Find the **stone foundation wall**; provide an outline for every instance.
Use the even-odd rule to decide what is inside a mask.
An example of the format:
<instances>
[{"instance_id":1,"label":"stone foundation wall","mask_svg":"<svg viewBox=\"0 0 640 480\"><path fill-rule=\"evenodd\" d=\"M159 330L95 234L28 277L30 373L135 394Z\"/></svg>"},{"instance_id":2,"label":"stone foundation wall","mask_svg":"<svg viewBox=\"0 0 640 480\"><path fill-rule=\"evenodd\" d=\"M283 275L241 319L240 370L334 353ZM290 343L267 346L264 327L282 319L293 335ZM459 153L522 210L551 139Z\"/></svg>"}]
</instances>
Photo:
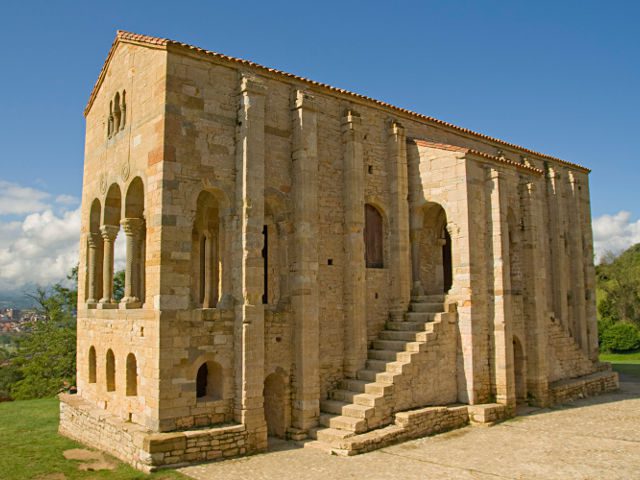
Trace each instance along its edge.
<instances>
[{"instance_id":1,"label":"stone foundation wall","mask_svg":"<svg viewBox=\"0 0 640 480\"><path fill-rule=\"evenodd\" d=\"M333 453L350 456L371 451L397 443L421 437L436 434L462 427L470 423L466 405L457 407L429 407L395 414L395 424L390 426L352 437L345 438L341 443L339 449L332 449Z\"/></svg>"},{"instance_id":2,"label":"stone foundation wall","mask_svg":"<svg viewBox=\"0 0 640 480\"><path fill-rule=\"evenodd\" d=\"M549 385L550 392L551 404L557 404L562 403L577 399L596 395L617 390L619 387L618 373L610 371L605 371L578 378L559 381Z\"/></svg>"},{"instance_id":3,"label":"stone foundation wall","mask_svg":"<svg viewBox=\"0 0 640 480\"><path fill-rule=\"evenodd\" d=\"M197 462L221 459L250 453L247 444L247 432L244 425L227 425L215 428L165 433L154 433L140 425L124 421L92 406L81 398L74 395L62 394L60 398L60 418L59 433L87 445L101 449L121 460L131 464L137 469L148 472L164 467L183 465Z\"/></svg>"}]
</instances>

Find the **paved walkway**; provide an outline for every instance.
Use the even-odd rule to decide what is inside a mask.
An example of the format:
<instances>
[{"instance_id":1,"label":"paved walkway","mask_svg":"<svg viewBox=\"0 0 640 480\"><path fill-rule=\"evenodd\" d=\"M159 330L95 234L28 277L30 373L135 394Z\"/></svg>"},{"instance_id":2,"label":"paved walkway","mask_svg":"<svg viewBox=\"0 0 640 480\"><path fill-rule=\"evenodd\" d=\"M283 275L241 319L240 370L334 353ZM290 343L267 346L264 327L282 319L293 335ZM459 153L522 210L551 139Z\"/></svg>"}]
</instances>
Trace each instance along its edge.
<instances>
[{"instance_id":1,"label":"paved walkway","mask_svg":"<svg viewBox=\"0 0 640 480\"><path fill-rule=\"evenodd\" d=\"M354 457L331 456L318 450L298 448L287 442L274 442L271 453L184 468L179 471L199 480L257 479L301 480L363 479L367 480L390 479L604 479L640 479L640 379L627 377L621 379L621 391L583 400L552 409L536 410L490 428L470 427L397 445Z\"/></svg>"}]
</instances>

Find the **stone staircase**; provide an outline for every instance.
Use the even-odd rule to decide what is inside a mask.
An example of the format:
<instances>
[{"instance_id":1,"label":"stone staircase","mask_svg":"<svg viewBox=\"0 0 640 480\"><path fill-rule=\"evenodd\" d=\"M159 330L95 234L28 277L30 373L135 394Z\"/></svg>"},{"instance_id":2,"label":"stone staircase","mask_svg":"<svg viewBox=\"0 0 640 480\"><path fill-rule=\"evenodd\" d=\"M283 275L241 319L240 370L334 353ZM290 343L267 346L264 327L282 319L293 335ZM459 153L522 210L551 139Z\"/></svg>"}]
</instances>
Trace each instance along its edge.
<instances>
[{"instance_id":1,"label":"stone staircase","mask_svg":"<svg viewBox=\"0 0 640 480\"><path fill-rule=\"evenodd\" d=\"M320 426L310 432L310 436L329 447L339 444L343 439L393 423L393 414L400 409L398 401L403 392L395 392L394 385L411 383L411 379L402 378L417 369L408 368L417 355L427 350L429 341L437 337L439 329L445 317L456 313L444 313L444 295L427 295L412 298L409 309L404 316L404 321L388 321L385 330L381 331L369 350L365 367L357 372L355 379L343 379L340 383L339 388L330 392L328 399L321 402ZM416 405L403 407L409 409Z\"/></svg>"},{"instance_id":2,"label":"stone staircase","mask_svg":"<svg viewBox=\"0 0 640 480\"><path fill-rule=\"evenodd\" d=\"M551 360L550 364L553 368L549 376L551 382L570 377L577 377L590 374L597 370L598 366L591 361L584 353L579 346L574 338L558 322L551 319L548 324L548 331L549 349L548 354Z\"/></svg>"}]
</instances>

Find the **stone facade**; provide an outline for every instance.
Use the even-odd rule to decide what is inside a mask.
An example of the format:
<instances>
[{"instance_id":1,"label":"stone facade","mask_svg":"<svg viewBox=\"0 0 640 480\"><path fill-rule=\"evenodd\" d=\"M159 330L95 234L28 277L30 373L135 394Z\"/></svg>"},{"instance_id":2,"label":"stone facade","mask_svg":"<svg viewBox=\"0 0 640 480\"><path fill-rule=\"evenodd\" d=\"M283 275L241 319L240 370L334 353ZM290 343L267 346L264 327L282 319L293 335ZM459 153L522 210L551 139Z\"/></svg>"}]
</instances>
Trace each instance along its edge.
<instances>
[{"instance_id":1,"label":"stone facade","mask_svg":"<svg viewBox=\"0 0 640 480\"><path fill-rule=\"evenodd\" d=\"M591 394L618 386L615 375L598 363L593 254L587 169L368 98L271 69L167 40L119 32L86 108L86 131L78 310L78 395L62 397L61 433L106 450L144 470L265 450L268 435L299 440L312 438L334 450L357 452L414 436L512 415L518 402L544 405L578 394ZM113 298L113 246L118 235L125 235L127 255L124 298L117 304Z\"/></svg>"}]
</instances>

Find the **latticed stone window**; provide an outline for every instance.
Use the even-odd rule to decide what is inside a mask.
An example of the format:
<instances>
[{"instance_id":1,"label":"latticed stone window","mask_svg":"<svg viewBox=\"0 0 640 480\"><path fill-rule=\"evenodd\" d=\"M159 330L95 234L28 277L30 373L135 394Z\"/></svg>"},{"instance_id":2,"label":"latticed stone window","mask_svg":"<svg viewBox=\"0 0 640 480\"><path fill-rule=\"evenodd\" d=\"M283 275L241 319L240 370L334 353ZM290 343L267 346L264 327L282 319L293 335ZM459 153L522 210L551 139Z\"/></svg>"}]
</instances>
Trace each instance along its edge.
<instances>
[{"instance_id":1,"label":"latticed stone window","mask_svg":"<svg viewBox=\"0 0 640 480\"><path fill-rule=\"evenodd\" d=\"M109 104L109 114L107 124L107 137L111 138L120 131L124 129L126 122L126 91L122 89L122 92L116 92Z\"/></svg>"}]
</instances>

